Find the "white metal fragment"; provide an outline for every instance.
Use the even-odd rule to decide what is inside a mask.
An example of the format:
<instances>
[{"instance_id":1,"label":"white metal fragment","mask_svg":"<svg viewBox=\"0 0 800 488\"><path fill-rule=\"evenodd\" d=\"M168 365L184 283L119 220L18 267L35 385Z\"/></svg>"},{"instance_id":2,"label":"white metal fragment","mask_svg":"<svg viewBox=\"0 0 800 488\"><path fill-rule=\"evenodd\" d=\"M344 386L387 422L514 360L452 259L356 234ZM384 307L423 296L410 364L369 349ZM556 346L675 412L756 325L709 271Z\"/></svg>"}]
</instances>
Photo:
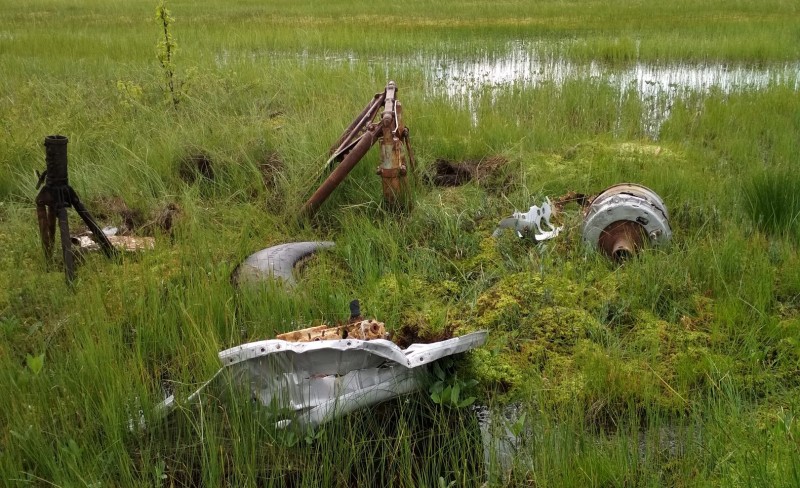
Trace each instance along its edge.
<instances>
[{"instance_id":1,"label":"white metal fragment","mask_svg":"<svg viewBox=\"0 0 800 488\"><path fill-rule=\"evenodd\" d=\"M503 228L513 228L519 237L523 237L524 233L531 231L536 232L533 236L537 242L552 239L559 235L563 227L555 227L551 224L550 220L552 213L551 201L547 198L541 207L535 205L531 206L528 212L514 212L510 218L502 219L493 234L494 238L500 236ZM546 228L542 228L543 224Z\"/></svg>"},{"instance_id":2,"label":"white metal fragment","mask_svg":"<svg viewBox=\"0 0 800 488\"><path fill-rule=\"evenodd\" d=\"M245 344L220 352L219 357L223 365L214 377L189 396L188 401L199 400L200 393L219 377L224 376L237 385L248 389L252 397L265 406L279 406L295 413L291 418L277 419L276 426L283 427L293 424L315 426L367 406L417 390L422 386L429 364L444 357L466 351L482 345L486 341L487 331L481 331L430 344L414 344L404 349L387 340L381 339L365 341L353 339L323 340L312 342L290 342L274 339ZM157 407L165 413L175 406L174 396L170 396Z\"/></svg>"}]
</instances>

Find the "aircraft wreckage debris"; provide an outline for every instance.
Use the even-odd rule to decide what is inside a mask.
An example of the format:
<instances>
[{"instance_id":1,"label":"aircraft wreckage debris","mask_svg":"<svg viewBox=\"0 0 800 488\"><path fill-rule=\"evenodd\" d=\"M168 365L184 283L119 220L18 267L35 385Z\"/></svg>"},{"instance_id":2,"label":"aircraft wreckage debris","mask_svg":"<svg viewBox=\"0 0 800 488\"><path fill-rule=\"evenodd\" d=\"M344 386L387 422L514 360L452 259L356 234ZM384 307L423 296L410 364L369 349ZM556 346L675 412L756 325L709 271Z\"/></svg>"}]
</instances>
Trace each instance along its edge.
<instances>
[{"instance_id":1,"label":"aircraft wreckage debris","mask_svg":"<svg viewBox=\"0 0 800 488\"><path fill-rule=\"evenodd\" d=\"M118 228L108 227L102 229L102 232L115 249L128 252L134 252L155 249L155 238L151 237L144 237L116 235ZM71 236L72 245L76 246L82 251L96 251L101 249L101 245L92 238L93 233L89 232Z\"/></svg>"},{"instance_id":2,"label":"aircraft wreckage debris","mask_svg":"<svg viewBox=\"0 0 800 488\"><path fill-rule=\"evenodd\" d=\"M96 238L99 245L108 257L112 257L117 251L104 234L69 183L67 150L68 138L62 135L49 135L44 139L46 169L39 176L36 188L41 188L35 200L40 236L47 264L52 263L53 249L55 244L56 220L58 224L66 279L68 283L73 283L75 276L75 262L70 236L67 209L72 206Z\"/></svg>"},{"instance_id":3,"label":"aircraft wreckage debris","mask_svg":"<svg viewBox=\"0 0 800 488\"><path fill-rule=\"evenodd\" d=\"M561 212L567 203L575 202L583 208L582 236L584 243L591 248L599 251L607 257L617 262L621 262L637 254L645 245L662 246L671 240L672 232L669 223L669 215L663 200L652 190L644 186L631 183L623 183L609 187L593 198L580 193L570 192L552 202L548 199L540 206L532 205L527 213L515 212L512 216L501 221L492 235L497 238L505 228L513 228L519 237L531 237L537 242L556 238L563 230L563 226L556 227L551 221L551 217Z\"/></svg>"},{"instance_id":4,"label":"aircraft wreckage debris","mask_svg":"<svg viewBox=\"0 0 800 488\"><path fill-rule=\"evenodd\" d=\"M263 249L247 257L234 271L231 278L234 284L254 283L262 281L275 280L282 282L289 287L295 286L296 282L293 273L294 266L303 259L320 250L334 247L334 242L318 241L310 241L306 242L295 242L282 244Z\"/></svg>"},{"instance_id":5,"label":"aircraft wreckage debris","mask_svg":"<svg viewBox=\"0 0 800 488\"><path fill-rule=\"evenodd\" d=\"M653 246L661 246L670 241L672 235L668 212L662 199L652 190L644 186L631 183L622 183L610 187L600 193L585 209L582 233L584 242L592 248L597 249L604 255L618 262L632 257L647 243Z\"/></svg>"},{"instance_id":6,"label":"aircraft wreckage debris","mask_svg":"<svg viewBox=\"0 0 800 488\"><path fill-rule=\"evenodd\" d=\"M363 320L358 304L356 300L351 305L351 318L347 324L333 327L323 326L308 328L279 335L277 339L252 342L231 348L218 353L222 366L215 375L187 398L187 403L200 402L202 393L224 379L244 390L266 407L278 407L277 412L292 412L275 419L277 427L283 428L293 424L303 426L316 426L357 410L421 389L427 382L429 365L442 358L474 349L486 343L487 331L481 331L429 344L413 344L404 349L386 339L384 323L373 320ZM176 402L173 394L157 407L165 415L174 409Z\"/></svg>"}]
</instances>

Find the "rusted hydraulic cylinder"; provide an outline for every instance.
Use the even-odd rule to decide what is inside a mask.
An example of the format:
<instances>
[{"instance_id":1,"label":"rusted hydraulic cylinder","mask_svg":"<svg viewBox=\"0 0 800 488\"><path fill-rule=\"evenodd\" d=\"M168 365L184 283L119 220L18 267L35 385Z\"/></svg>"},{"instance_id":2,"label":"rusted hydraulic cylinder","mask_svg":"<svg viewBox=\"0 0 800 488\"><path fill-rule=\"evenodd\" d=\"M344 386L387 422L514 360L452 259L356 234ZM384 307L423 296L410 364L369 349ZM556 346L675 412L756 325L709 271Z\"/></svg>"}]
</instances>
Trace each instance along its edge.
<instances>
[{"instance_id":1,"label":"rusted hydraulic cylinder","mask_svg":"<svg viewBox=\"0 0 800 488\"><path fill-rule=\"evenodd\" d=\"M381 147L381 163L377 172L381 176L384 199L390 207L403 207L406 202L402 200L407 194L407 168L402 149L402 143L400 138L403 134L404 128L401 120L402 106L396 99L396 85L391 81L387 87L382 118L383 133Z\"/></svg>"},{"instance_id":2,"label":"rusted hydraulic cylinder","mask_svg":"<svg viewBox=\"0 0 800 488\"><path fill-rule=\"evenodd\" d=\"M330 169L337 161L341 161L300 210L300 215L311 215L318 209L361 159L375 142L381 139L381 162L376 173L382 177L384 199L390 207L404 207L408 201L407 170L407 157L409 163L413 163L413 154L408 136L409 132L402 122L402 106L396 97L397 87L391 80L383 93L377 93L358 116L345 130L331 149L330 156L325 165L325 169ZM373 122L382 107L383 111L379 121Z\"/></svg>"},{"instance_id":3,"label":"rusted hydraulic cylinder","mask_svg":"<svg viewBox=\"0 0 800 488\"><path fill-rule=\"evenodd\" d=\"M381 128L379 125L364 134L359 141L316 191L306 202L301 209L301 215L312 215L319 207L323 203L345 178L377 140L379 136Z\"/></svg>"},{"instance_id":4,"label":"rusted hydraulic cylinder","mask_svg":"<svg viewBox=\"0 0 800 488\"><path fill-rule=\"evenodd\" d=\"M46 261L51 262L55 238L56 218L59 224L60 238L67 281L71 283L74 279L74 259L66 209L71 206L75 209L92 233L107 256L111 257L116 253L112 245L80 200L76 192L69 186L67 150L68 138L61 135L46 136L44 143L46 156L46 171L40 176L37 187L44 183L36 198L38 224Z\"/></svg>"}]
</instances>

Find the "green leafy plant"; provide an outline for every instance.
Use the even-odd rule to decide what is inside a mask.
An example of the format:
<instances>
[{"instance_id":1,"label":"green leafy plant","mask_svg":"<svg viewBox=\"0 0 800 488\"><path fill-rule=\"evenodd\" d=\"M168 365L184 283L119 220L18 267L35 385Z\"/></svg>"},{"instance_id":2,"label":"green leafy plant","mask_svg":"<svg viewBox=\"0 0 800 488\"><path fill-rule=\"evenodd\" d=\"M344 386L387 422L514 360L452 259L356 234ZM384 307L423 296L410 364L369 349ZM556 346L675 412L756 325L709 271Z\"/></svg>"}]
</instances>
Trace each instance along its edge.
<instances>
[{"instance_id":1,"label":"green leafy plant","mask_svg":"<svg viewBox=\"0 0 800 488\"><path fill-rule=\"evenodd\" d=\"M290 428L278 430L276 432L276 439L282 447L291 448L297 446L301 441L310 446L323 435L324 431L323 429L314 430L312 427L308 427L304 430L300 430L290 427Z\"/></svg>"},{"instance_id":2,"label":"green leafy plant","mask_svg":"<svg viewBox=\"0 0 800 488\"><path fill-rule=\"evenodd\" d=\"M45 354L43 353L36 356L31 356L29 353L26 357L26 363L27 367L31 370L34 375L38 375L41 371L43 369L44 363Z\"/></svg>"},{"instance_id":3,"label":"green leafy plant","mask_svg":"<svg viewBox=\"0 0 800 488\"><path fill-rule=\"evenodd\" d=\"M182 92L183 82L177 79L176 74L176 70L173 57L177 49L177 44L171 32L171 27L175 20L168 9L166 0L161 0L157 6L155 19L161 27L163 31L163 38L157 43L157 55L161 68L169 99L175 109L180 102L183 94Z\"/></svg>"},{"instance_id":4,"label":"green leafy plant","mask_svg":"<svg viewBox=\"0 0 800 488\"><path fill-rule=\"evenodd\" d=\"M155 464L153 469L154 473L155 486L159 486L165 482L163 481L168 479L168 475L166 473L166 462L162 459L158 459Z\"/></svg>"},{"instance_id":5,"label":"green leafy plant","mask_svg":"<svg viewBox=\"0 0 800 488\"><path fill-rule=\"evenodd\" d=\"M514 438L519 439L524 432L527 412L523 412L515 421L508 426L509 431L513 434Z\"/></svg>"},{"instance_id":6,"label":"green leafy plant","mask_svg":"<svg viewBox=\"0 0 800 488\"><path fill-rule=\"evenodd\" d=\"M131 81L118 80L116 85L117 89L117 94L121 105L126 108L130 109L141 104L143 93L141 85Z\"/></svg>"},{"instance_id":7,"label":"green leafy plant","mask_svg":"<svg viewBox=\"0 0 800 488\"><path fill-rule=\"evenodd\" d=\"M456 373L448 374L452 367L452 361L448 359L444 359L434 364L432 369L436 379L430 387L429 391L431 399L437 404L453 408L463 408L472 405L477 398L473 396L463 396L464 392L468 391L478 383L476 379L463 380L459 379Z\"/></svg>"},{"instance_id":8,"label":"green leafy plant","mask_svg":"<svg viewBox=\"0 0 800 488\"><path fill-rule=\"evenodd\" d=\"M450 488L455 486L457 481L453 480L452 480L448 482L445 478L440 476L438 479L438 488Z\"/></svg>"}]
</instances>

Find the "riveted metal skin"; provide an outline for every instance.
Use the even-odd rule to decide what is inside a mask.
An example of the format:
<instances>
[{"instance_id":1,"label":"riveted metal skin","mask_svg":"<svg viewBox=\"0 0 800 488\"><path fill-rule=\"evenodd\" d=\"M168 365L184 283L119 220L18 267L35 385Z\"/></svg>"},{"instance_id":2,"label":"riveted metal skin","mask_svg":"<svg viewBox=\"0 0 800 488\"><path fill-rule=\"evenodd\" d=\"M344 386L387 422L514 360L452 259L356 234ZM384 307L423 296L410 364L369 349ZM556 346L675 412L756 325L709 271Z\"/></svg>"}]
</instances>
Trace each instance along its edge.
<instances>
[{"instance_id":1,"label":"riveted metal skin","mask_svg":"<svg viewBox=\"0 0 800 488\"><path fill-rule=\"evenodd\" d=\"M302 426L316 426L354 411L424 387L428 373L427 366L436 360L481 346L486 341L487 331L480 331L463 336L429 344L413 344L404 350L386 339L366 340L351 339L292 342L275 339L248 343L220 352L219 357L222 367L213 377L187 398L186 402L201 401L200 394L222 379L249 391L251 396L265 406L284 406L294 414L282 419L276 418L276 427L286 427L293 423ZM156 410L166 415L175 408L175 397L171 396L158 406Z\"/></svg>"}]
</instances>

